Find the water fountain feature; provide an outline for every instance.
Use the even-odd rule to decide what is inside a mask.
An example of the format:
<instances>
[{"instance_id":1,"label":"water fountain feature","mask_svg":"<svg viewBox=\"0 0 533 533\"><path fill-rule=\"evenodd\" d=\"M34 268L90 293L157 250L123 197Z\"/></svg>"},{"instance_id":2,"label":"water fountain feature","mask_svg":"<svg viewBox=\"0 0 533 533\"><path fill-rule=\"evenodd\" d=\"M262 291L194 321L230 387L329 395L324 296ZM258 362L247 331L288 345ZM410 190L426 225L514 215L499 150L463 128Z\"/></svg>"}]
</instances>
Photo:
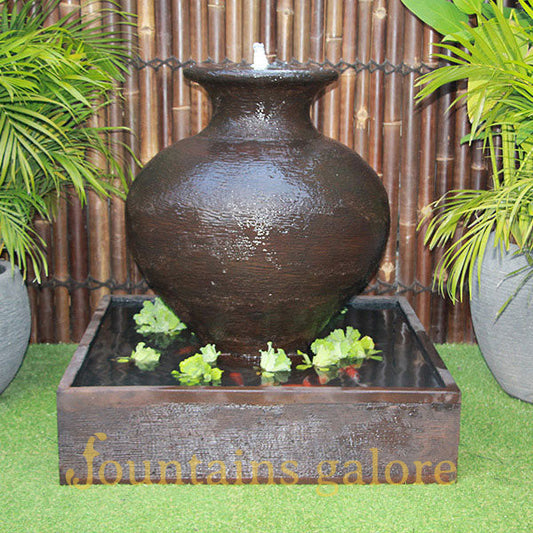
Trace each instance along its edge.
<instances>
[{"instance_id":1,"label":"water fountain feature","mask_svg":"<svg viewBox=\"0 0 533 533\"><path fill-rule=\"evenodd\" d=\"M388 234L389 216L386 194L376 174L355 152L319 134L309 119L309 108L317 93L338 76L333 69L280 63L268 65L258 54L253 65L203 64L187 68L186 77L203 85L213 101L213 117L202 133L168 147L147 164L132 186L126 206L129 244L146 279L198 336L182 335L165 349L159 370L152 372L123 368L115 359L128 354L139 340L131 318L141 307L142 297L107 297L97 311L58 389L58 415L61 483L131 482L138 478L153 482L318 482L325 477L336 482L444 482L455 480L459 424L460 393L407 302L400 298L355 298L376 270ZM312 340L335 327L351 326L374 338L384 360L364 362L361 367L325 383L312 370L296 371L297 349L306 350ZM223 353L219 365L225 371L220 386L179 386L169 372L202 344L213 342ZM269 340L288 351L293 361L293 370L285 384L262 384L253 359ZM319 464L331 467L327 476ZM350 475L349 465L358 466Z\"/></svg>"}]
</instances>

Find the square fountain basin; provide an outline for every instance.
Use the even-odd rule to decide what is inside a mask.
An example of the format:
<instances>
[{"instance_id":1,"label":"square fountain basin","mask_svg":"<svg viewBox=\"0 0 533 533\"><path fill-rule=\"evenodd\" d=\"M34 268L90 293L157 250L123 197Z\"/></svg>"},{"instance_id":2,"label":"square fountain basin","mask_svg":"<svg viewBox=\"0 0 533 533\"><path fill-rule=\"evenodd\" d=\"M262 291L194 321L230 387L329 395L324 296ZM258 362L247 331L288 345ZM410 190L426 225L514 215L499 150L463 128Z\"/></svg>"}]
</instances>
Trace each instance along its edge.
<instances>
[{"instance_id":1,"label":"square fountain basin","mask_svg":"<svg viewBox=\"0 0 533 533\"><path fill-rule=\"evenodd\" d=\"M250 362L239 365L230 357L219 357L224 377L220 386L181 386L169 373L196 350L195 337L186 333L164 350L158 370L150 372L115 362L116 356L129 355L137 343L146 340L135 331L133 317L147 297L133 296L107 296L101 301L61 381L57 393L60 483L79 485L127 483L270 484L316 483L321 484L438 483L447 484L456 480L461 397L460 392L408 302L402 297L358 297L349 302L348 311L329 328L353 326L364 335L371 335L384 358L380 361L366 360L354 375L321 385L313 369L292 373L289 381L281 385L261 385L261 379Z\"/></svg>"}]
</instances>

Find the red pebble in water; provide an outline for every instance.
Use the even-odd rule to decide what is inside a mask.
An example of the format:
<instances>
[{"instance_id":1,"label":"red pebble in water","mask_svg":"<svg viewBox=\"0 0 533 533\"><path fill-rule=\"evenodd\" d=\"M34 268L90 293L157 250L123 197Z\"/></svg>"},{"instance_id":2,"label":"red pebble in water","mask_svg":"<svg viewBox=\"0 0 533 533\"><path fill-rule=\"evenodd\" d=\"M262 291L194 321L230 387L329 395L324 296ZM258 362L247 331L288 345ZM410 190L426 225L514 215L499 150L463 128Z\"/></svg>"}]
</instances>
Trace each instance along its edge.
<instances>
[{"instance_id":1,"label":"red pebble in water","mask_svg":"<svg viewBox=\"0 0 533 533\"><path fill-rule=\"evenodd\" d=\"M231 378L235 384L239 386L243 386L244 384L242 376L242 374L238 372L233 372L229 373L230 380Z\"/></svg>"}]
</instances>

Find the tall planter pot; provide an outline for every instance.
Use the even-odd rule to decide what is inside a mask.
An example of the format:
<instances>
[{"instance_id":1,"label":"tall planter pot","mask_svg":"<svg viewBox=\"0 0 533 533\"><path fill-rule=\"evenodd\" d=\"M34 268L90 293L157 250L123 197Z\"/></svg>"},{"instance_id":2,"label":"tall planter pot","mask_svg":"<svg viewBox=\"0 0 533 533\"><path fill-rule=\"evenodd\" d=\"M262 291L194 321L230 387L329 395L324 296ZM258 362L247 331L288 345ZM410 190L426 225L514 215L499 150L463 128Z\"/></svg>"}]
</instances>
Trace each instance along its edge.
<instances>
[{"instance_id":1,"label":"tall planter pot","mask_svg":"<svg viewBox=\"0 0 533 533\"><path fill-rule=\"evenodd\" d=\"M183 74L206 89L214 106L211 121L205 130L160 152L144 168L131 186L126 205L128 240L136 261L150 285L205 342L215 342L222 351L253 355L270 340L276 346L291 350L307 346L344 302L363 288L376 269L388 236L389 214L387 195L377 175L360 156L343 145L320 134L310 121L310 106L317 93L339 76L333 69L276 64L262 71L241 65L202 65L186 68Z\"/></svg>"},{"instance_id":2,"label":"tall planter pot","mask_svg":"<svg viewBox=\"0 0 533 533\"><path fill-rule=\"evenodd\" d=\"M528 402L533 402L533 304L531 300L533 296L533 278L518 291L502 314L498 318L498 313L508 298L515 293L523 277L519 275L509 277L510 274L528 265L525 255L514 255L518 248L512 244L509 251L502 253L499 247L494 248L494 236L490 237L482 263L480 281L475 277L471 302L471 311L474 329L479 346L488 366L501 387L510 395Z\"/></svg>"},{"instance_id":3,"label":"tall planter pot","mask_svg":"<svg viewBox=\"0 0 533 533\"><path fill-rule=\"evenodd\" d=\"M27 291L21 275L18 270L13 271L10 263L0 260L0 394L4 391L16 374L22 362L28 344L31 328L31 321L29 301Z\"/></svg>"}]
</instances>

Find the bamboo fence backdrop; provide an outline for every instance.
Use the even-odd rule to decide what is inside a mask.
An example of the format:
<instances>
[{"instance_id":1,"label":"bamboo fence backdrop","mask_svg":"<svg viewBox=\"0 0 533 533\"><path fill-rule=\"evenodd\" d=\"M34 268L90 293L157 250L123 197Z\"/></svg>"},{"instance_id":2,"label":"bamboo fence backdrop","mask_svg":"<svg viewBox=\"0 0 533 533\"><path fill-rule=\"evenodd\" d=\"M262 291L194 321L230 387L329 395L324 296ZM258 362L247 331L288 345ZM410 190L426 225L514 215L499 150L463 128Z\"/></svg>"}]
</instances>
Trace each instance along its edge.
<instances>
[{"instance_id":1,"label":"bamboo fence backdrop","mask_svg":"<svg viewBox=\"0 0 533 533\"><path fill-rule=\"evenodd\" d=\"M454 306L431 290L431 275L441 250L431 254L423 245L422 233L415 230L426 205L452 187L485 186L486 170L481 148L461 146L459 141L468 128L464 109L445 112L460 88L449 87L427 105L415 105L415 79L433 65L431 56L439 37L410 14L398 0L120 0L122 9L136 15L136 26L122 27L122 35L138 58L130 67L123 88L123 100L117 98L96 121L114 126L128 126L136 135L124 135L123 140L144 164L167 145L201 130L209 119L209 101L201 88L184 80L181 68L190 61L252 60L252 42L263 41L269 58L333 64L343 74L312 107L312 119L320 130L359 152L377 171L387 189L391 208L391 233L381 267L367 292L385 294L401 293L408 298L435 342L474 341L466 303ZM34 342L61 342L78 341L98 300L105 294L145 293L148 289L127 252L124 223L124 203L118 199L103 201L92 194L83 209L70 193L58 203L58 217L53 225L37 220L38 233L46 240L50 274L41 285L30 284ZM90 17L93 9L107 1L62 0L54 17L72 12L77 16ZM125 156L126 163L134 174L138 171L133 158ZM110 15L107 22L118 29L117 21ZM114 133L116 140L124 134Z\"/></svg>"}]
</instances>

